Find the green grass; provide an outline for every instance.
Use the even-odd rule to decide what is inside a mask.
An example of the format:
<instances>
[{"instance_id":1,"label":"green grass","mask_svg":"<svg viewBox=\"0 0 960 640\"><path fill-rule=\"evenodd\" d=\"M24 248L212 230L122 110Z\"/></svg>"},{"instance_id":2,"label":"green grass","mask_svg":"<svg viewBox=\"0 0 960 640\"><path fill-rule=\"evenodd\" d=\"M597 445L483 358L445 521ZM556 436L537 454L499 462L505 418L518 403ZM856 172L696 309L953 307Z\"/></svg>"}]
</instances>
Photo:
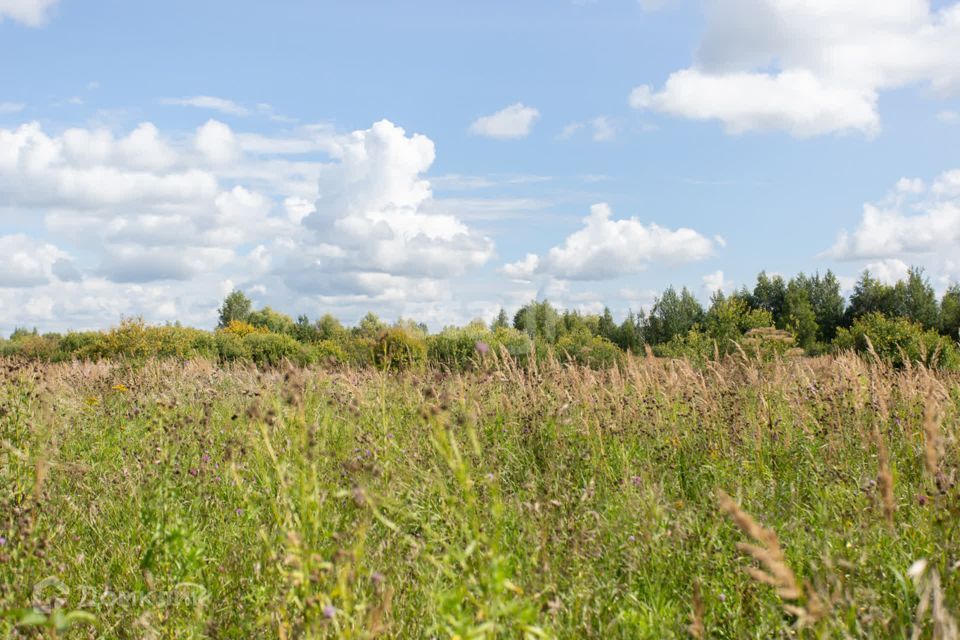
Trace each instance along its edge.
<instances>
[{"instance_id":1,"label":"green grass","mask_svg":"<svg viewBox=\"0 0 960 640\"><path fill-rule=\"evenodd\" d=\"M895 372L847 356L766 364L733 360L698 371L681 362L632 359L620 370L601 372L549 364L531 372L509 366L457 375L431 371L386 375L371 371L221 368L202 361L44 365L0 361L0 623L3 637L210 638L394 637L399 638L662 638L687 636L700 589L705 638L910 637L920 596L906 569L923 557L939 575L948 610L960 611L957 466L958 378L918 370ZM718 490L725 490L755 519L776 532L805 595L799 602L782 602L774 588L754 580L744 569L757 564L736 546L749 538L718 508ZM924 467L924 409L934 403L943 408L940 481ZM875 433L880 432L890 454L897 511L892 526L884 519ZM824 602L824 613L800 628L785 605L810 606L812 597ZM920 631L929 638L935 616L928 613Z\"/></svg>"}]
</instances>

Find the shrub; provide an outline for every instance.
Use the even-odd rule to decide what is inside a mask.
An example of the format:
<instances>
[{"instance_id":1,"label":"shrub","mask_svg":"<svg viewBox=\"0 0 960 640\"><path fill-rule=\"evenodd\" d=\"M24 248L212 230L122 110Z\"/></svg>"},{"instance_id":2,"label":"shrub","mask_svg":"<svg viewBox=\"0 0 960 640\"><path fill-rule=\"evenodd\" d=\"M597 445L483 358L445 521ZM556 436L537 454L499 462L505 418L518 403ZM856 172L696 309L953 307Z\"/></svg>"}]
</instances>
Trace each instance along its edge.
<instances>
[{"instance_id":1,"label":"shrub","mask_svg":"<svg viewBox=\"0 0 960 640\"><path fill-rule=\"evenodd\" d=\"M575 332L564 335L557 342L557 351L562 359L598 369L607 368L617 365L622 360L623 354L619 347L604 337L592 335L584 328Z\"/></svg>"},{"instance_id":2,"label":"shrub","mask_svg":"<svg viewBox=\"0 0 960 640\"><path fill-rule=\"evenodd\" d=\"M263 327L258 327L244 321L238 320L231 320L225 328L220 329L219 331L235 335L242 338L252 333L267 333L270 331Z\"/></svg>"},{"instance_id":3,"label":"shrub","mask_svg":"<svg viewBox=\"0 0 960 640\"><path fill-rule=\"evenodd\" d=\"M234 333L220 330L214 334L214 340L216 351L220 360L224 362L231 362L241 360L247 360L251 358L250 348L243 338Z\"/></svg>"},{"instance_id":4,"label":"shrub","mask_svg":"<svg viewBox=\"0 0 960 640\"><path fill-rule=\"evenodd\" d=\"M308 350L293 338L287 335L271 333L258 333L250 333L242 339L249 352L250 358L258 365L276 366L285 360L289 360L301 364L306 364L310 359Z\"/></svg>"},{"instance_id":5,"label":"shrub","mask_svg":"<svg viewBox=\"0 0 960 640\"><path fill-rule=\"evenodd\" d=\"M490 346L492 352L499 356L505 351L509 356L521 364L526 364L529 360L530 356L534 351L534 344L532 339L525 333L519 330L509 327L498 327L493 334L493 342Z\"/></svg>"},{"instance_id":6,"label":"shrub","mask_svg":"<svg viewBox=\"0 0 960 640\"><path fill-rule=\"evenodd\" d=\"M852 327L839 329L833 346L838 349L853 349L861 353L868 353L872 350L878 357L898 367L903 367L910 363L921 363L929 367L955 369L960 368L960 351L956 342L939 334L933 330L924 330L922 326L905 318L889 318L878 312L871 312L856 319Z\"/></svg>"},{"instance_id":7,"label":"shrub","mask_svg":"<svg viewBox=\"0 0 960 640\"><path fill-rule=\"evenodd\" d=\"M374 346L373 353L374 363L380 368L386 370L400 370L424 365L427 357L427 344L423 338L399 327L392 327L381 332Z\"/></svg>"},{"instance_id":8,"label":"shrub","mask_svg":"<svg viewBox=\"0 0 960 640\"><path fill-rule=\"evenodd\" d=\"M327 365L341 365L350 363L351 359L347 350L339 343L333 340L322 340L313 344L311 348L311 360L315 362Z\"/></svg>"},{"instance_id":9,"label":"shrub","mask_svg":"<svg viewBox=\"0 0 960 640\"><path fill-rule=\"evenodd\" d=\"M427 340L429 358L431 362L458 369L465 369L479 361L481 355L478 351L478 345L482 343L487 346L488 353L495 351L496 336L484 327L476 325L470 325L463 328L447 328L435 335L431 336Z\"/></svg>"}]
</instances>

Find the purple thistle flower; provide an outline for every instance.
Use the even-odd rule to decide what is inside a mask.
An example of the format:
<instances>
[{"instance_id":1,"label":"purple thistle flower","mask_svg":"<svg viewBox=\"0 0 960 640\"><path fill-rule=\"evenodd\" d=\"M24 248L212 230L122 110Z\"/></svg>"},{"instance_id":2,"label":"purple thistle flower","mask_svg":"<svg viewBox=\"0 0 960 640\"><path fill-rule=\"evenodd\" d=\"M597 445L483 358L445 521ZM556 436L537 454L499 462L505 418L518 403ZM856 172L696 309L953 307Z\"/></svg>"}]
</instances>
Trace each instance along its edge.
<instances>
[{"instance_id":1,"label":"purple thistle flower","mask_svg":"<svg viewBox=\"0 0 960 640\"><path fill-rule=\"evenodd\" d=\"M481 356L486 355L489 351L489 345L482 341L477 341L475 344L475 349Z\"/></svg>"},{"instance_id":2,"label":"purple thistle flower","mask_svg":"<svg viewBox=\"0 0 960 640\"><path fill-rule=\"evenodd\" d=\"M7 541L7 540L5 537L1 536L0 537L0 546L5 546Z\"/></svg>"},{"instance_id":3,"label":"purple thistle flower","mask_svg":"<svg viewBox=\"0 0 960 640\"><path fill-rule=\"evenodd\" d=\"M323 607L323 614L326 618L330 619L334 618L337 612L336 607L331 604Z\"/></svg>"}]
</instances>

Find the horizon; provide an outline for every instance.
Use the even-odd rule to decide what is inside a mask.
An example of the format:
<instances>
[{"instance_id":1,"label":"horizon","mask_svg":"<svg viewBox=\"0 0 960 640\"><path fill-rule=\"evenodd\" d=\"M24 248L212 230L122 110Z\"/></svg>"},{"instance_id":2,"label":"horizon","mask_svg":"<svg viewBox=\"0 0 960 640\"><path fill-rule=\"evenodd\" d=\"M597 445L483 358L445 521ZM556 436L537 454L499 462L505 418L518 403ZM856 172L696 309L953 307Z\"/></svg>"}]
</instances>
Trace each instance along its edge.
<instances>
[{"instance_id":1,"label":"horizon","mask_svg":"<svg viewBox=\"0 0 960 640\"><path fill-rule=\"evenodd\" d=\"M451 6L432 0L405 8L394 2L330 6L300 1L269 7L253 3L145 3L14 0L0 3L0 56L12 62L0 70L0 253L0 333L33 326L43 332L107 328L125 317L203 327L215 326L218 306L233 288L290 316L331 314L350 325L369 311L389 321L402 317L424 322L433 330L511 312L534 299L586 314L610 308L616 319L649 307L668 286L687 287L705 302L713 292L752 288L757 274L836 273L846 295L865 268L887 284L906 277L908 266L922 267L939 296L960 277L960 158L960 58L960 2L907 1L790 4L779 0L678 1L588 0Z\"/></svg>"}]
</instances>

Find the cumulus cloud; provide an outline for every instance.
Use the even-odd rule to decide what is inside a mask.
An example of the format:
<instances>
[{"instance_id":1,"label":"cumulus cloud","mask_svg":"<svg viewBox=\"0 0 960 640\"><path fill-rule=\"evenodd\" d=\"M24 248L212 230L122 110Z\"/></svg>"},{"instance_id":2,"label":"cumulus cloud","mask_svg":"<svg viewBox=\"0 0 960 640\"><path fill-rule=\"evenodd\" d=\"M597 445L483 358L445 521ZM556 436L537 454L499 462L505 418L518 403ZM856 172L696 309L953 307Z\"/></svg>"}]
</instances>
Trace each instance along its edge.
<instances>
[{"instance_id":1,"label":"cumulus cloud","mask_svg":"<svg viewBox=\"0 0 960 640\"><path fill-rule=\"evenodd\" d=\"M83 326L88 316L101 326L118 318L114 311L145 314L149 320L163 320L173 309L183 321L205 323L216 308L223 282L229 280L272 304L294 305L303 310L386 309L455 321L437 308L452 301L450 279L490 260L494 243L461 220L450 203L435 201L426 173L435 158L434 144L423 135L410 135L386 120L344 136L324 127L302 127L277 137L240 133L212 119L191 135L164 135L150 122L120 134L104 128L74 128L52 135L35 122L0 131L0 198L6 203L2 214L43 219L46 233L0 237L5 266L0 272L0 304L20 311L0 314L0 328L32 320L47 327ZM82 308L61 300L68 284L90 294ZM114 295L131 297L128 305L100 298ZM154 304L149 295L166 296Z\"/></svg>"},{"instance_id":2,"label":"cumulus cloud","mask_svg":"<svg viewBox=\"0 0 960 640\"><path fill-rule=\"evenodd\" d=\"M583 220L584 227L567 237L562 245L551 248L544 256L529 254L521 261L505 265L501 271L512 279L529 279L536 275L548 275L558 279L577 280L603 280L638 273L651 263L679 264L705 259L714 253L716 242L689 228L668 229L653 223L646 225L636 218L614 220L609 206L604 203L592 205L590 215Z\"/></svg>"},{"instance_id":3,"label":"cumulus cloud","mask_svg":"<svg viewBox=\"0 0 960 640\"><path fill-rule=\"evenodd\" d=\"M0 0L0 22L7 18L25 25L35 27L43 25L47 20L53 8L60 0Z\"/></svg>"},{"instance_id":4,"label":"cumulus cloud","mask_svg":"<svg viewBox=\"0 0 960 640\"><path fill-rule=\"evenodd\" d=\"M240 116L247 116L252 113L249 109L231 100L212 96L201 95L197 96L178 98L166 98L161 100L161 103L169 105L184 106L217 111L227 115Z\"/></svg>"},{"instance_id":5,"label":"cumulus cloud","mask_svg":"<svg viewBox=\"0 0 960 640\"><path fill-rule=\"evenodd\" d=\"M59 265L59 272L63 275L70 263L68 254L51 244L31 238L23 234L0 236L0 256L3 256L4 266L0 271L0 287L15 288L30 287L46 284L54 280L68 280L70 277L62 278L57 275Z\"/></svg>"},{"instance_id":6,"label":"cumulus cloud","mask_svg":"<svg viewBox=\"0 0 960 640\"><path fill-rule=\"evenodd\" d=\"M955 53L960 34L960 4L954 3L935 11L928 0L872 0L796 2L792 0L714 0L709 4L707 26L692 67L673 72L659 91L645 85L635 88L628 99L633 108L648 109L696 120L720 120L730 133L779 130L801 137L854 130L871 137L881 129L877 103L881 92L923 83L941 94L960 88L960 60Z\"/></svg>"},{"instance_id":7,"label":"cumulus cloud","mask_svg":"<svg viewBox=\"0 0 960 640\"><path fill-rule=\"evenodd\" d=\"M858 227L853 232L841 231L837 240L827 255L844 260L902 258L906 256L948 252L960 252L960 169L943 173L928 187L919 179L901 179L890 196L878 203L865 203Z\"/></svg>"},{"instance_id":8,"label":"cumulus cloud","mask_svg":"<svg viewBox=\"0 0 960 640\"><path fill-rule=\"evenodd\" d=\"M527 137L531 132L534 124L540 117L539 111L535 108L526 106L519 102L490 115L481 117L474 121L469 129L471 134L498 139L517 139Z\"/></svg>"},{"instance_id":9,"label":"cumulus cloud","mask_svg":"<svg viewBox=\"0 0 960 640\"><path fill-rule=\"evenodd\" d=\"M436 278L458 274L483 264L493 255L492 240L475 233L454 215L431 212L433 197L430 182L423 176L435 159L433 142L423 135L408 136L402 128L384 119L366 130L354 132L337 140L334 152L337 162L324 167L319 176L319 196L312 211L302 220L321 243L313 247L305 247L296 271L362 273L381 273L396 276L431 277ZM341 251L330 253L327 245L337 246Z\"/></svg>"},{"instance_id":10,"label":"cumulus cloud","mask_svg":"<svg viewBox=\"0 0 960 640\"><path fill-rule=\"evenodd\" d=\"M901 178L883 200L864 204L858 224L852 231L841 230L833 246L821 255L845 261L859 261L875 275L886 281L895 281L906 273L907 265L923 266L938 284L945 285L960 278L960 170L945 171L928 183L918 178Z\"/></svg>"}]
</instances>

